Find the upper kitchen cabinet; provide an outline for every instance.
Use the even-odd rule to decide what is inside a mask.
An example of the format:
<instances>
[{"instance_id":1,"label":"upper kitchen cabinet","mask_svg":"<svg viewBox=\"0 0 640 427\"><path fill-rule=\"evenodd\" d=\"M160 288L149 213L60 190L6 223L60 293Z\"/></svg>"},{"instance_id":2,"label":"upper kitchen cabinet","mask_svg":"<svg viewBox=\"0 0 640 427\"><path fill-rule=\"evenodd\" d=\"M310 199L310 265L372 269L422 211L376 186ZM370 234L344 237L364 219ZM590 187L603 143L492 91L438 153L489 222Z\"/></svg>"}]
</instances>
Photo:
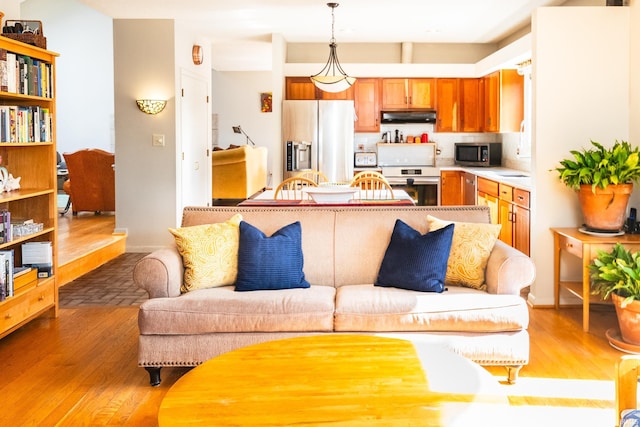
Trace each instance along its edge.
<instances>
[{"instance_id":1,"label":"upper kitchen cabinet","mask_svg":"<svg viewBox=\"0 0 640 427\"><path fill-rule=\"evenodd\" d=\"M476 78L460 78L458 86L458 104L459 102L458 115L459 122L458 129L459 132L479 132L482 130L483 116L483 105L481 94L481 88L480 79Z\"/></svg>"},{"instance_id":2,"label":"upper kitchen cabinet","mask_svg":"<svg viewBox=\"0 0 640 427\"><path fill-rule=\"evenodd\" d=\"M376 78L358 78L353 87L354 93L356 118L355 127L355 132L380 132L380 79Z\"/></svg>"},{"instance_id":3,"label":"upper kitchen cabinet","mask_svg":"<svg viewBox=\"0 0 640 427\"><path fill-rule=\"evenodd\" d=\"M326 92L319 89L312 83L309 77L287 77L285 83L285 91L286 89L285 99L290 100L354 100L354 88L351 87L345 91L334 93Z\"/></svg>"},{"instance_id":4,"label":"upper kitchen cabinet","mask_svg":"<svg viewBox=\"0 0 640 427\"><path fill-rule=\"evenodd\" d=\"M458 132L459 97L459 79L453 78L438 78L436 84L436 106L437 111L436 132Z\"/></svg>"},{"instance_id":5,"label":"upper kitchen cabinet","mask_svg":"<svg viewBox=\"0 0 640 427\"><path fill-rule=\"evenodd\" d=\"M390 78L384 78L382 81L382 109L434 108L435 104L434 100L435 84L435 79L428 78L424 79Z\"/></svg>"},{"instance_id":6,"label":"upper kitchen cabinet","mask_svg":"<svg viewBox=\"0 0 640 427\"><path fill-rule=\"evenodd\" d=\"M522 121L524 117L524 83L523 76L518 75L516 70L505 69L494 72L486 76L482 80L482 88L484 96L484 116L483 131L488 132L518 132Z\"/></svg>"}]
</instances>

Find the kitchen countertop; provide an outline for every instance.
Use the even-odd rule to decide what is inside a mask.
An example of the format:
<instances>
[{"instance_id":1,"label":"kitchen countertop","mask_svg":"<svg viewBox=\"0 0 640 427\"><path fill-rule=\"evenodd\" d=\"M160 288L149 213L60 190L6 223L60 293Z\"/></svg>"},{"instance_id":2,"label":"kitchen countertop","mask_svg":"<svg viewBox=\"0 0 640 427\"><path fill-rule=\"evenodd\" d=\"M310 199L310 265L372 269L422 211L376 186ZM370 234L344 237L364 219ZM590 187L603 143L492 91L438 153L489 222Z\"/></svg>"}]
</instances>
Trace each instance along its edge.
<instances>
[{"instance_id":1,"label":"kitchen countertop","mask_svg":"<svg viewBox=\"0 0 640 427\"><path fill-rule=\"evenodd\" d=\"M439 168L442 170L459 170L469 172L475 174L476 176L485 178L502 183L506 184L513 187L529 191L532 191L532 183L530 175L531 173L512 169L499 167L474 167L452 166L444 166Z\"/></svg>"}]
</instances>

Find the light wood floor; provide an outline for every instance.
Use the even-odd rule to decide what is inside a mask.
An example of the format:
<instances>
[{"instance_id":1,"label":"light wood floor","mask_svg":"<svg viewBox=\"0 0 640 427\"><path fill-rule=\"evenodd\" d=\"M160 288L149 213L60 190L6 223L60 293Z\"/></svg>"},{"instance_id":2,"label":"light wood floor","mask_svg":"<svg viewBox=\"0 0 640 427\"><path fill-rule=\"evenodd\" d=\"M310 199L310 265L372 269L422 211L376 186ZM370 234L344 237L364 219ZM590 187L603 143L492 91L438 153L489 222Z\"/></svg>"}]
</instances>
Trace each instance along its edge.
<instances>
[{"instance_id":1,"label":"light wood floor","mask_svg":"<svg viewBox=\"0 0 640 427\"><path fill-rule=\"evenodd\" d=\"M115 222L115 214L105 213L99 215L89 212L80 212L75 217L70 212L58 218L58 270L57 274L59 287L64 285L125 252L126 248L126 234L114 234Z\"/></svg>"},{"instance_id":2,"label":"light wood floor","mask_svg":"<svg viewBox=\"0 0 640 427\"><path fill-rule=\"evenodd\" d=\"M64 308L57 319L39 318L0 341L0 359L3 365L0 381L0 394L3 398L3 408L0 412L0 425L69 426L83 425L92 426L155 426L159 405L168 388L187 370L183 368L162 368L162 385L156 388L149 386L147 372L137 366L137 307L95 307L91 308ZM601 427L614 425L614 364L622 354L607 344L605 330L615 325L615 312L595 307L592 313L592 330L585 334L581 328L581 310L577 308L549 309L531 309L531 363L522 369L518 384L501 386L511 401L510 415L518 419L517 426L540 425L550 426L573 425ZM499 383L505 380L505 368L491 367L489 371Z\"/></svg>"}]
</instances>

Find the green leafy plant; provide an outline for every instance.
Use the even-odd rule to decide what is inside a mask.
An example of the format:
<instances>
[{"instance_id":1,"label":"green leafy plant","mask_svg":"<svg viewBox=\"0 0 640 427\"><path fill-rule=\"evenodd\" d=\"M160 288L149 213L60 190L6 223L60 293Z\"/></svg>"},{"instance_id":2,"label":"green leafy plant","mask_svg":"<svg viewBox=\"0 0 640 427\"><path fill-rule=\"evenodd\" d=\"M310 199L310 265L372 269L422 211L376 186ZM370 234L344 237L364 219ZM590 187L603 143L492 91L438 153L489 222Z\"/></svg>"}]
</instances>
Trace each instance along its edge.
<instances>
[{"instance_id":1,"label":"green leafy plant","mask_svg":"<svg viewBox=\"0 0 640 427\"><path fill-rule=\"evenodd\" d=\"M632 183L640 179L640 156L639 147L633 148L628 142L616 140L614 145L608 149L598 142L591 140L592 147L588 149L570 151L574 158L560 161L561 167L556 168L561 181L571 189L579 190L581 185L586 184L591 185L594 192L597 187L604 189L609 185L626 184Z\"/></svg>"},{"instance_id":2,"label":"green leafy plant","mask_svg":"<svg viewBox=\"0 0 640 427\"><path fill-rule=\"evenodd\" d=\"M632 253L628 250L620 243L616 243L610 252L600 250L597 257L590 263L589 267L591 282L592 293L600 296L606 300L613 293L623 298L622 307L623 307L635 300L640 300L640 252L636 252Z\"/></svg>"}]
</instances>

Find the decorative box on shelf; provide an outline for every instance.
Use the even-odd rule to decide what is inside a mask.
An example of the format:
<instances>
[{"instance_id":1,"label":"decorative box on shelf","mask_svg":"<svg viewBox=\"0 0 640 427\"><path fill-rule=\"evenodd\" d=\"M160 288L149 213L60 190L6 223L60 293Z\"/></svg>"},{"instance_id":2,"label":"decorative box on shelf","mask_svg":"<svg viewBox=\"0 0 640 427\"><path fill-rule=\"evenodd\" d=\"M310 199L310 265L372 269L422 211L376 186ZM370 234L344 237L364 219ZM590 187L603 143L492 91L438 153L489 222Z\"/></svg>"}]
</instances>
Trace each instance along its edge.
<instances>
[{"instance_id":1,"label":"decorative box on shelf","mask_svg":"<svg viewBox=\"0 0 640 427\"><path fill-rule=\"evenodd\" d=\"M46 37L44 37L43 32L42 22L35 20L6 20L2 28L2 36L9 38L44 49L46 49Z\"/></svg>"}]
</instances>

